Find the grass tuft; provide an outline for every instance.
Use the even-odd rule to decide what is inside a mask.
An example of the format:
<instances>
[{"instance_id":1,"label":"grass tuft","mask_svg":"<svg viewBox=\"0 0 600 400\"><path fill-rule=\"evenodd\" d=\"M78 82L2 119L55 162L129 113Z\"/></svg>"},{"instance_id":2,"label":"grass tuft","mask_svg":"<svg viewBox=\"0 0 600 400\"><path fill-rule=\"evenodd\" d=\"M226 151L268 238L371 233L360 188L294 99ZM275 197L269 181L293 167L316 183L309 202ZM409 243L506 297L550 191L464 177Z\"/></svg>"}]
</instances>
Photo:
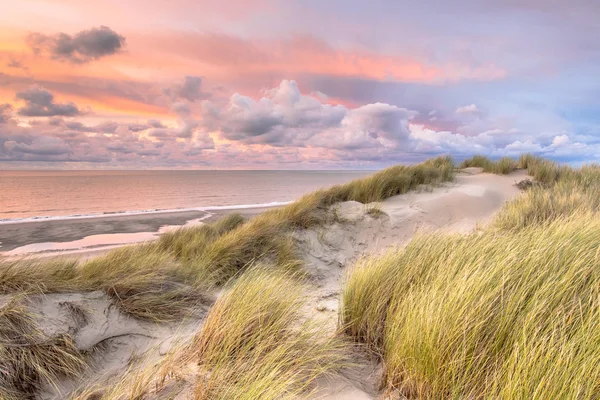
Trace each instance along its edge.
<instances>
[{"instance_id":1,"label":"grass tuft","mask_svg":"<svg viewBox=\"0 0 600 400\"><path fill-rule=\"evenodd\" d=\"M316 378L340 368L345 362L342 356L344 345L339 339L326 337L324 330L309 322L302 322L301 311L304 288L296 276L256 267L240 278L223 297L219 299L210 312L193 346L200 368L200 373L195 392L195 399L293 399L310 388Z\"/></svg>"},{"instance_id":2,"label":"grass tuft","mask_svg":"<svg viewBox=\"0 0 600 400\"><path fill-rule=\"evenodd\" d=\"M505 175L510 173L519 168L520 168L520 163L517 161L508 157L502 158L495 162L491 160L484 156L477 155L469 159L465 160L460 164L460 168L464 168L473 167L483 168L483 171L489 173L501 174Z\"/></svg>"},{"instance_id":3,"label":"grass tuft","mask_svg":"<svg viewBox=\"0 0 600 400\"><path fill-rule=\"evenodd\" d=\"M471 398L535 399L568 398L595 399L600 390L600 277L599 263L600 220L587 214L557 218L543 225L529 225L508 234L499 234L493 229L468 236L429 235L417 238L403 251L393 251L383 257L363 260L352 273L344 290L340 319L346 333L356 340L364 342L383 358L385 367L384 386L398 390L405 396L429 399Z\"/></svg>"},{"instance_id":4,"label":"grass tuft","mask_svg":"<svg viewBox=\"0 0 600 400\"><path fill-rule=\"evenodd\" d=\"M0 398L7 400L32 398L43 382L51 384L62 376L74 376L83 368L84 364L83 356L77 349L69 335L62 335L49 337L38 328L35 317L22 303L22 298L16 297L0 308Z\"/></svg>"}]
</instances>

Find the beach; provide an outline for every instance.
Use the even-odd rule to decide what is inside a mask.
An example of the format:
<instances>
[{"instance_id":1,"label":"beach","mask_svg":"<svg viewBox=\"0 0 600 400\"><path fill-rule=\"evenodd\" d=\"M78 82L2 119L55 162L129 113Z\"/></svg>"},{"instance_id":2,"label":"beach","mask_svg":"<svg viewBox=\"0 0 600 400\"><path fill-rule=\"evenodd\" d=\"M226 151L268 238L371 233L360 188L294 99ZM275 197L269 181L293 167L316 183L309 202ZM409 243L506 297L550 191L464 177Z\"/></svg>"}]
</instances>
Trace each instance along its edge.
<instances>
[{"instance_id":1,"label":"beach","mask_svg":"<svg viewBox=\"0 0 600 400\"><path fill-rule=\"evenodd\" d=\"M120 398L138 386L146 398L199 398L216 390L224 398L261 398L264 392L283 382L277 393L294 390L290 399L340 400L402 398L404 392L385 380L390 373L403 380L403 362L428 363L431 352L453 350L452 356L467 371L472 364L462 358L464 332L474 332L473 340L481 344L480 326L493 330L494 337L506 337L505 319L530 330L527 321L512 317L528 312L498 304L508 291L515 300L534 289L539 299L554 295L555 276L540 286L535 279L547 279L538 266L552 262L551 272L561 275L563 254L569 257L575 278L583 271L593 276L597 249L597 221L581 213L563 221L560 212L571 213L568 207L549 214L537 206L539 197L562 196L562 185L546 186L571 174L586 183L599 174L597 169L573 171L539 159L524 157L496 162L474 159L457 169L449 158L441 158L411 167L393 167L363 179L308 195L293 203L279 207L112 216L9 224L12 250L52 242L71 251L46 250L42 255L70 256L2 260L0 306L6 318L20 318L5 339L23 345L15 339L34 331L25 347L7 347L11 385L16 388L23 380L36 379L35 398L50 400L74 395L77 400L88 400L100 393L118 393ZM22 373L21 360L34 357L43 360L47 352L60 361L48 380ZM485 341L483 367L495 371L496 341ZM594 192L580 192L581 206L594 210ZM559 242L578 247L584 242L585 257L554 245ZM466 384L476 387L477 370L469 371ZM527 335L545 345L547 341L533 330ZM421 352L412 342L426 343L428 351ZM384 354L383 344L394 346L394 354ZM433 339L423 334L430 329L441 333ZM585 377L591 365L573 372ZM124 246L134 239L154 242ZM595 307L584 309L595 322ZM573 238L580 225L584 228L583 237ZM580 289L574 277L568 291ZM447 379L441 367L434 379ZM178 227L195 225L196 229L172 231ZM48 349L34 347L39 343L53 343ZM463 314L477 324L463 324ZM395 354L402 354L401 364L395 365ZM579 324L583 335L591 325ZM403 335L396 335L391 329L403 329ZM554 320L544 313L542 322ZM503 350L511 357L512 345ZM518 358L526 364L537 360ZM241 211L243 219L230 212ZM405 318L411 323L395 324ZM437 337L447 342L438 346Z\"/></svg>"},{"instance_id":2,"label":"beach","mask_svg":"<svg viewBox=\"0 0 600 400\"><path fill-rule=\"evenodd\" d=\"M273 207L257 207L232 210L194 211L185 211L157 212L128 215L103 216L86 218L20 222L5 224L0 224L0 254L4 253L10 255L23 255L31 253L54 253L60 251L69 251L92 250L106 246L112 247L124 244L145 241L157 237L161 230L167 227L171 229L200 222L209 223L214 221L225 215L236 212L248 218ZM22 251L14 251L24 246L30 246ZM69 242L80 242L74 245Z\"/></svg>"}]
</instances>

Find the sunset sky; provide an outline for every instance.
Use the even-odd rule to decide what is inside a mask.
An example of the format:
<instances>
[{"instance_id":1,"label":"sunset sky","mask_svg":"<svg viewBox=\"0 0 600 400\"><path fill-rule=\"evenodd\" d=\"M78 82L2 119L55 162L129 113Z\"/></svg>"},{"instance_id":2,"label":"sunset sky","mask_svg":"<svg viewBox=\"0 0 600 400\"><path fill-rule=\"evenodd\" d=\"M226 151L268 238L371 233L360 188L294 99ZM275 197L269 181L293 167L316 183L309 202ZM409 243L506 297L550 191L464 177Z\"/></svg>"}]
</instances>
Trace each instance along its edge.
<instances>
[{"instance_id":1,"label":"sunset sky","mask_svg":"<svg viewBox=\"0 0 600 400\"><path fill-rule=\"evenodd\" d=\"M445 153L459 159L479 153L494 157L531 152L560 161L578 163L598 160L600 149L600 0L388 0L294 0L167 0L2 0L0 19L0 168L378 168L400 162L414 162Z\"/></svg>"}]
</instances>

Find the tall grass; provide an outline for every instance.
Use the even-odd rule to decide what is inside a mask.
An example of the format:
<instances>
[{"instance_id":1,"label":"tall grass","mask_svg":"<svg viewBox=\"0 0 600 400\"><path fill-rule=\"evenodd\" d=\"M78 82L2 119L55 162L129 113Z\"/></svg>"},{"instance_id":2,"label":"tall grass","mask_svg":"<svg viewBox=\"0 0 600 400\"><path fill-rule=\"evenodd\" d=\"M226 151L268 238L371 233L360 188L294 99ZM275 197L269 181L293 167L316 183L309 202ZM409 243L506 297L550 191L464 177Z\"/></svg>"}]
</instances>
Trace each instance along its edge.
<instances>
[{"instance_id":1,"label":"tall grass","mask_svg":"<svg viewBox=\"0 0 600 400\"><path fill-rule=\"evenodd\" d=\"M436 234L415 238L404 251L392 251L384 256L362 260L350 275L343 293L340 320L344 331L356 340L364 342L383 359L386 370L384 384L390 389L397 389L409 398L543 399L558 398L595 399L600 391L600 254L597 247L600 242L600 167L592 165L577 170L525 154L517 163L541 183L505 205L493 224L481 233L468 236L447 236ZM483 165L486 160L476 159L476 164Z\"/></svg>"},{"instance_id":2,"label":"tall grass","mask_svg":"<svg viewBox=\"0 0 600 400\"><path fill-rule=\"evenodd\" d=\"M240 278L226 295L219 299L208 316L194 344L201 371L195 391L195 399L293 399L308 389L318 376L332 372L343 365L343 344L338 338L328 338L324 330L310 322L302 322L303 293L306 288L293 276L259 268L249 272Z\"/></svg>"},{"instance_id":3,"label":"tall grass","mask_svg":"<svg viewBox=\"0 0 600 400\"><path fill-rule=\"evenodd\" d=\"M529 175L542 184L532 187L523 195L508 202L495 220L494 226L502 231L509 231L515 229L521 229L528 226L544 224L563 217L581 213L592 215L600 211L600 166L593 164L576 169L529 155L523 155L519 161L519 165L527 168Z\"/></svg>"},{"instance_id":4,"label":"tall grass","mask_svg":"<svg viewBox=\"0 0 600 400\"><path fill-rule=\"evenodd\" d=\"M25 398L33 398L35 391L39 389L42 383L53 384L59 377L76 375L84 365L83 355L78 351L69 335L48 337L37 325L35 316L23 304L23 300L20 296L11 300L0 308L0 398L4 400L19 400Z\"/></svg>"},{"instance_id":5,"label":"tall grass","mask_svg":"<svg viewBox=\"0 0 600 400\"><path fill-rule=\"evenodd\" d=\"M453 161L448 157L442 157L412 166L394 166L369 177L309 194L290 205L264 213L248 221L237 215L229 216L213 224L178 230L164 235L155 242L121 248L88 261L23 259L17 260L0 260L0 293L42 293L90 291L101 290L113 299L114 303L122 312L137 318L159 322L179 320L212 302L206 292L239 276L240 282L213 309L198 342L199 360L204 371L196 394L197 398L278 398L290 398L307 389L317 376L339 366L339 341L323 338L318 328L298 321L299 284L287 275L301 275L300 260L292 235L295 229L305 229L334 220L329 207L338 202L351 200L366 203L377 201L427 185L435 185L453 179ZM18 364L2 365L12 374L23 373L23 379L35 380L46 370L30 370ZM270 266L270 272L245 278L244 272L257 263ZM58 367L72 362L66 341L65 353L54 361ZM229 339L243 341L232 344ZM242 329L236 337L236 329Z\"/></svg>"},{"instance_id":6,"label":"tall grass","mask_svg":"<svg viewBox=\"0 0 600 400\"><path fill-rule=\"evenodd\" d=\"M268 400L297 399L309 392L317 378L328 375L347 364L344 341L338 337L329 337L326 330L305 317L302 310L305 304L305 287L300 276L283 272L278 272L264 266L255 266L226 288L224 295L218 299L197 334L189 344L181 346L165 360L158 364L137 366L129 370L120 383L109 388L92 388L79 393L76 399L86 399L93 394L98 398L109 400L153 397L174 398L178 391L168 382L179 375L191 385L190 397L197 400L210 399ZM195 369L186 368L190 361L198 365ZM186 369L187 373L179 373Z\"/></svg>"},{"instance_id":7,"label":"tall grass","mask_svg":"<svg viewBox=\"0 0 600 400\"><path fill-rule=\"evenodd\" d=\"M335 203L345 201L356 201L364 203L380 201L392 196L408 192L422 185L436 185L453 179L453 160L448 157L439 157L414 166L397 166L386 169L368 177L306 195L290 205L264 213L233 229L207 244L190 262L202 281L222 284L256 260L267 261L273 264L290 266L294 268L299 265L299 259L294 250L294 246L289 233L295 229L304 229L330 221L333 217L328 208Z\"/></svg>"},{"instance_id":8,"label":"tall grass","mask_svg":"<svg viewBox=\"0 0 600 400\"><path fill-rule=\"evenodd\" d=\"M404 251L391 253L382 258L364 261L350 277L343 295L342 321L346 331L357 339L365 341L383 356L386 372L385 384L411 397L437 399L454 398L553 399L564 398L595 399L600 391L600 253L600 221L587 215L555 219L544 226L530 226L505 236L490 231L465 237L432 235L416 239Z\"/></svg>"},{"instance_id":9,"label":"tall grass","mask_svg":"<svg viewBox=\"0 0 600 400\"><path fill-rule=\"evenodd\" d=\"M0 293L27 290L50 292L81 290L103 290L118 300L124 311L138 317L161 320L180 317L181 305L203 300L193 296L193 292L203 291L223 284L257 261L298 270L300 262L290 233L296 229L304 229L333 220L329 207L338 202L351 200L366 203L383 200L388 197L408 192L422 185L435 185L453 179L453 160L448 157L439 157L414 166L395 166L361 179L308 194L288 206L266 212L246 222L240 215L234 214L223 218L212 224L180 229L163 235L154 243L127 247L81 264L74 261L62 260L43 261L28 259L13 261L0 261ZM164 291L165 297L159 296Z\"/></svg>"},{"instance_id":10,"label":"tall grass","mask_svg":"<svg viewBox=\"0 0 600 400\"><path fill-rule=\"evenodd\" d=\"M515 160L508 157L504 157L495 162L491 160L484 156L476 155L470 159L464 160L460 165L461 168L473 167L477 167L482 168L484 172L500 174L508 174L513 171L519 168L519 163Z\"/></svg>"},{"instance_id":11,"label":"tall grass","mask_svg":"<svg viewBox=\"0 0 600 400\"><path fill-rule=\"evenodd\" d=\"M117 307L122 311L134 317L161 322L176 320L188 315L199 307L210 304L211 300L199 288L187 283L191 278L187 276L179 263L168 253L161 250L154 244L145 244L120 248L103 255L81 263L67 259L44 260L38 259L23 259L0 261L0 293L45 293L87 291L101 290L113 298Z\"/></svg>"}]
</instances>

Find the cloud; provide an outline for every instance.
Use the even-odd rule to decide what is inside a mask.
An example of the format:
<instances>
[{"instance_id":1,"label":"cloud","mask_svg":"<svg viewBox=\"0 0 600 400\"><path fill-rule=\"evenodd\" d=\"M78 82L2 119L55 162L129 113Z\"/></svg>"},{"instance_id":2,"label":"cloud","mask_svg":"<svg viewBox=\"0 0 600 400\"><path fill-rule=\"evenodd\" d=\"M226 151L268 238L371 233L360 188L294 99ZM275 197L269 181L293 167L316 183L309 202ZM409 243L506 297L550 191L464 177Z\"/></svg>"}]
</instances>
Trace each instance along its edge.
<instances>
[{"instance_id":1,"label":"cloud","mask_svg":"<svg viewBox=\"0 0 600 400\"><path fill-rule=\"evenodd\" d=\"M455 112L457 114L463 114L463 115L467 114L471 114L471 115L480 113L479 112L478 108L476 104L472 104L463 106L457 108Z\"/></svg>"},{"instance_id":2,"label":"cloud","mask_svg":"<svg viewBox=\"0 0 600 400\"><path fill-rule=\"evenodd\" d=\"M6 141L3 146L11 152L39 155L58 155L67 154L70 150L70 148L64 140L58 138L42 136L40 137L34 137L30 144L24 143L18 143L14 141Z\"/></svg>"},{"instance_id":3,"label":"cloud","mask_svg":"<svg viewBox=\"0 0 600 400\"><path fill-rule=\"evenodd\" d=\"M561 147L567 145L570 141L568 135L562 134L564 135L560 135L556 136L553 138L551 146L554 147Z\"/></svg>"},{"instance_id":4,"label":"cloud","mask_svg":"<svg viewBox=\"0 0 600 400\"><path fill-rule=\"evenodd\" d=\"M165 94L169 95L175 100L180 99L184 99L192 102L203 99L206 99L210 97L210 94L202 91L202 78L197 76L185 76L183 83L174 85L172 88L165 89Z\"/></svg>"},{"instance_id":5,"label":"cloud","mask_svg":"<svg viewBox=\"0 0 600 400\"><path fill-rule=\"evenodd\" d=\"M318 99L312 96L302 95L295 81L283 80L278 87L265 92L265 96L257 101L247 96L236 93L232 95L226 104L219 104L215 102L206 101L202 102L202 125L205 130L212 131L219 131L224 139L250 144L257 144L286 145L291 144L302 145L302 142L318 132L329 127L338 126L347 113L347 109L342 106L335 106L324 104Z\"/></svg>"},{"instance_id":6,"label":"cloud","mask_svg":"<svg viewBox=\"0 0 600 400\"><path fill-rule=\"evenodd\" d=\"M0 104L0 124L3 124L8 122L11 118L12 106L9 104Z\"/></svg>"},{"instance_id":7,"label":"cloud","mask_svg":"<svg viewBox=\"0 0 600 400\"><path fill-rule=\"evenodd\" d=\"M80 64L90 62L97 59L118 53L125 46L125 38L106 26L101 26L79 32L73 35L64 33L60 33L53 35L47 35L40 33L31 33L27 36L26 41L36 54L43 54L57 60Z\"/></svg>"},{"instance_id":8,"label":"cloud","mask_svg":"<svg viewBox=\"0 0 600 400\"><path fill-rule=\"evenodd\" d=\"M14 59L12 59L8 62L7 67L11 68L20 69L26 69L22 62L19 61Z\"/></svg>"},{"instance_id":9,"label":"cloud","mask_svg":"<svg viewBox=\"0 0 600 400\"><path fill-rule=\"evenodd\" d=\"M16 93L16 98L25 101L26 104L18 110L18 115L33 117L40 117L44 116L48 117L57 116L73 116L80 115L81 113L77 106L72 102L66 103L54 103L54 95L49 91L39 86L33 86L25 90Z\"/></svg>"}]
</instances>

